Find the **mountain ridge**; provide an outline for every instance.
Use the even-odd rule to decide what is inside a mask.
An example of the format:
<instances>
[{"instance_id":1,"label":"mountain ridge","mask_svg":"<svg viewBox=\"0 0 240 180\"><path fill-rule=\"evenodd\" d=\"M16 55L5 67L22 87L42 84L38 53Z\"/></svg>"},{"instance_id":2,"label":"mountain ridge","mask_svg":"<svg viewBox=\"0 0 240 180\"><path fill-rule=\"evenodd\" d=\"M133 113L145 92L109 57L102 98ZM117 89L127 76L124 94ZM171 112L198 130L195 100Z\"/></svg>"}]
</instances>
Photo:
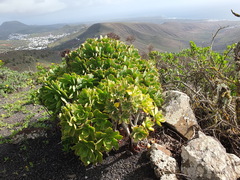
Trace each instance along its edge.
<instances>
[{"instance_id":1,"label":"mountain ridge","mask_svg":"<svg viewBox=\"0 0 240 180\"><path fill-rule=\"evenodd\" d=\"M213 22L205 21L199 22L165 22L161 24L152 23L146 22L115 22L97 23L90 26L82 33L74 38L62 43L59 45L55 45L54 43L49 46L54 49L61 50L68 48L76 48L80 46L87 38L93 38L106 35L112 32L116 34L122 39L119 40L126 41L127 36L131 36L135 37L135 42L134 40L133 45L141 51L145 51L150 45L154 47L154 50L163 51L170 51L175 52L188 47L189 41L193 41L197 44L201 46L209 46L211 42L213 36L217 31L220 27L227 27L222 29L216 38L215 43L216 43L214 49L220 51L224 49L227 45L234 43L234 41L240 39L240 27L232 28L227 28L228 26L232 27L240 24L240 22L224 21Z\"/></svg>"},{"instance_id":2,"label":"mountain ridge","mask_svg":"<svg viewBox=\"0 0 240 180\"><path fill-rule=\"evenodd\" d=\"M54 62L61 62L60 52L66 49L76 49L89 38L94 38L107 35L109 33L116 33L120 38L120 40L128 44L133 44L135 48L137 48L142 55L147 54L150 50L154 50L162 52L168 51L169 52L178 52L189 47L189 41L193 41L200 47L210 46L214 35L219 28L223 28L218 33L214 40L213 46L213 50L218 51L222 51L226 49L226 46L238 42L240 38L240 22L226 21L211 22L207 21L197 21L199 22L192 21L180 22L173 21L169 22L160 23L144 22L108 22L91 24L80 26L67 26L57 30L59 34L69 31L69 35L57 40L52 43L48 44L48 48L40 51L32 51L28 50L22 51L12 51L14 46L10 43L16 43L22 41L8 40L0 41L0 45L4 48L7 48L0 55L0 59L4 61L7 66L19 71L33 69L37 62L49 63ZM17 22L13 22L9 23L3 25L11 26L16 25L25 29L25 24ZM131 42L125 40L129 37L134 37L135 41ZM47 33L37 34L40 36L55 32L54 31ZM28 27L32 25L26 25ZM1 30L0 35L1 37Z\"/></svg>"},{"instance_id":3,"label":"mountain ridge","mask_svg":"<svg viewBox=\"0 0 240 180\"><path fill-rule=\"evenodd\" d=\"M240 38L240 22L234 21L212 21L202 20L197 21L185 20L187 21L179 20L166 20L165 22L161 21L158 23L154 23L150 21L142 22L121 21L115 22L103 22L87 25L88 27L64 39L61 39L55 43L50 44L49 47L55 50L71 49L79 47L87 38L93 38L98 37L101 35L106 35L111 32L112 32L120 36L120 40L125 41L128 36L134 36L136 40L132 44L141 51L146 51L148 46L153 46L154 50L163 51L171 51L175 52L188 47L189 41L193 41L200 46L209 46L214 33L221 27L231 27L221 30L215 40L215 50L223 50L228 45L233 43ZM27 25L18 21L10 21L0 24L0 40L6 40L10 34L18 33L23 34L28 34L50 32L63 28L64 26L68 26L68 24L40 25Z\"/></svg>"}]
</instances>

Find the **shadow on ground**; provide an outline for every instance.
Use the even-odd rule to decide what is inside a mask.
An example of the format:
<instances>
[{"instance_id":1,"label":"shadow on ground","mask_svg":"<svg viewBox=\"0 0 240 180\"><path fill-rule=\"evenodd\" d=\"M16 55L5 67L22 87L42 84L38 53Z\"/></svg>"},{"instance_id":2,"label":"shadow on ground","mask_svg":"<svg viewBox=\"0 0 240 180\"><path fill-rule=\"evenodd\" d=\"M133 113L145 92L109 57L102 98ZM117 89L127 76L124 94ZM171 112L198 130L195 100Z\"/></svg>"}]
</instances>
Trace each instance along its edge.
<instances>
[{"instance_id":1,"label":"shadow on ground","mask_svg":"<svg viewBox=\"0 0 240 180\"><path fill-rule=\"evenodd\" d=\"M40 180L83 180L132 180L130 179L139 180L156 180L153 169L151 167L149 160L146 155L146 150L137 154L132 155L127 152L125 147L120 148L118 151L110 152L107 157L106 155L102 164L92 165L85 167L75 155L71 153L66 153L62 151L60 131L48 133L48 137L43 137L31 140L27 140L18 144L5 143L0 145L0 179L11 180L29 179Z\"/></svg>"}]
</instances>

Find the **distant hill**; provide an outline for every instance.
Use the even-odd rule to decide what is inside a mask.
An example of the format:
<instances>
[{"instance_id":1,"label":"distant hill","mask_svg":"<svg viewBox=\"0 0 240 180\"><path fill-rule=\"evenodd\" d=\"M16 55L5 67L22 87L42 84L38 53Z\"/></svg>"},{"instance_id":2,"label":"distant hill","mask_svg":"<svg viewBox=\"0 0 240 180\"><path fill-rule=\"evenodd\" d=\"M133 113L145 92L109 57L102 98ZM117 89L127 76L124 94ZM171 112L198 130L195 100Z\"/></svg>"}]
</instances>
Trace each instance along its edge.
<instances>
[{"instance_id":1,"label":"distant hill","mask_svg":"<svg viewBox=\"0 0 240 180\"><path fill-rule=\"evenodd\" d=\"M22 23L18 21L10 21L8 22L1 23L3 24L0 26L0 29L3 31L20 31L24 29L28 28L28 25Z\"/></svg>"},{"instance_id":2,"label":"distant hill","mask_svg":"<svg viewBox=\"0 0 240 180\"><path fill-rule=\"evenodd\" d=\"M40 33L47 32L51 31L56 30L65 26L67 24L63 24L47 25L27 25L23 23L16 21L8 21L10 22L5 22L0 25L0 40L6 40L10 34L15 33L25 34Z\"/></svg>"},{"instance_id":3,"label":"distant hill","mask_svg":"<svg viewBox=\"0 0 240 180\"><path fill-rule=\"evenodd\" d=\"M105 35L111 32L113 32L122 38L119 40L125 41L128 36L134 36L136 40L133 42L134 46L140 50L146 52L149 45L153 46L154 50L163 51L170 51L175 52L188 47L190 41L194 41L197 45L202 46L209 46L211 42L213 36L217 30L221 27L229 27L219 32L218 36L216 37L215 42L213 49L219 51L225 49L226 45L231 44L240 40L240 22L234 21L193 21L179 22L175 21L173 22L166 22L161 24L147 23L120 22L116 23L98 23L94 24L77 36L71 39L67 39L67 40L60 43L56 42L50 45L51 48L58 50L62 50L68 48L75 48L84 42L87 38L91 38L98 37L101 35Z\"/></svg>"}]
</instances>

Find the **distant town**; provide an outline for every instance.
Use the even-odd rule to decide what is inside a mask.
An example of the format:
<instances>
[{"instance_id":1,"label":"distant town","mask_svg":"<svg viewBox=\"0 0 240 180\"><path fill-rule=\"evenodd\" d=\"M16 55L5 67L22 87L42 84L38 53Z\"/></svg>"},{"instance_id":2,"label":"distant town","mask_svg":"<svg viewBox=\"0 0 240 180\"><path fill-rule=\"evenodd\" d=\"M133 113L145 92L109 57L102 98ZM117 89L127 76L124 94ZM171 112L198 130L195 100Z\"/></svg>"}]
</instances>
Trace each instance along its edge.
<instances>
[{"instance_id":1,"label":"distant town","mask_svg":"<svg viewBox=\"0 0 240 180\"><path fill-rule=\"evenodd\" d=\"M27 45L25 46L21 46L14 49L15 50L37 50L46 49L48 45L49 44L57 40L66 36L70 35L70 33L66 33L55 35L51 34L44 36L38 36L34 37L30 34L26 34L14 33L9 35L8 40L22 40L27 42Z\"/></svg>"}]
</instances>

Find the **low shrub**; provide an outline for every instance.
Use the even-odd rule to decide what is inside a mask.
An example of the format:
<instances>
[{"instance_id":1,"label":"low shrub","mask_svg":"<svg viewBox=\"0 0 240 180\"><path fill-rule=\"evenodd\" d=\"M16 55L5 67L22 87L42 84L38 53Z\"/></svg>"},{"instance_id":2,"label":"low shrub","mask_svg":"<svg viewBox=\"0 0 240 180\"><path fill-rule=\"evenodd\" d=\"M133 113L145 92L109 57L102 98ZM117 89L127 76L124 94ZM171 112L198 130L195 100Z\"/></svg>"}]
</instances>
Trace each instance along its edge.
<instances>
[{"instance_id":1,"label":"low shrub","mask_svg":"<svg viewBox=\"0 0 240 180\"><path fill-rule=\"evenodd\" d=\"M118 141L125 136L130 139L131 146L148 136L150 131L154 130L153 126L156 124L160 125L164 121L161 113L158 109L161 105L162 101L161 94L161 89L158 72L153 61L149 60L143 60L136 49L132 46L127 45L118 40L112 39L106 37L97 39L89 39L76 50L66 53L62 64L50 70L44 85L39 90L38 96L41 103L49 110L59 117L61 127L63 144L66 150L72 149L80 158L85 165L93 163L101 162L104 152L119 148Z\"/></svg>"},{"instance_id":2,"label":"low shrub","mask_svg":"<svg viewBox=\"0 0 240 180\"><path fill-rule=\"evenodd\" d=\"M235 109L237 92L237 84L239 80L239 76L234 59L233 49L235 48L235 44L228 46L226 50L221 53L212 51L210 47L198 47L194 42L190 42L190 48L182 50L183 51L177 53L163 52L151 52L149 55L151 59L156 61L162 86L164 90L178 90L187 94L188 94L191 100L191 104L200 125L203 130L207 133L217 137L232 153L240 154L239 149L240 141L240 128L236 118L236 113Z\"/></svg>"}]
</instances>

